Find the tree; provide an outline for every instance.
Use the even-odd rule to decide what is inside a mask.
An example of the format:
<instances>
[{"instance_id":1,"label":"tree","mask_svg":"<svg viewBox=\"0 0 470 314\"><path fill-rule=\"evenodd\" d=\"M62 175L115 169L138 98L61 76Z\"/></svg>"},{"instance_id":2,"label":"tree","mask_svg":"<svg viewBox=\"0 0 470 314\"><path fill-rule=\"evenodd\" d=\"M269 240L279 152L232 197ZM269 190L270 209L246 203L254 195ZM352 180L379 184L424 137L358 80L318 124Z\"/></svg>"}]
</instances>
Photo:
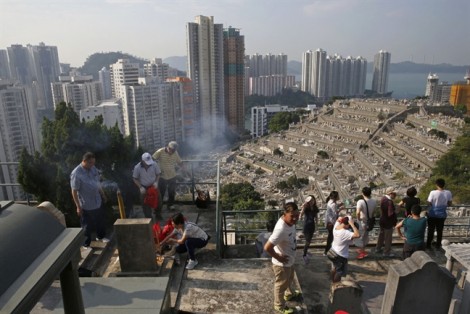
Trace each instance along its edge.
<instances>
[{"instance_id":1,"label":"tree","mask_svg":"<svg viewBox=\"0 0 470 314\"><path fill-rule=\"evenodd\" d=\"M222 186L221 191L220 200L224 209L227 210L232 210L255 209L253 208L247 208L248 205L257 207L259 204L255 202L262 202L264 207L264 201L261 197L260 193L258 193L250 183L245 182L243 183L230 183ZM251 202L250 200L255 201Z\"/></svg>"},{"instance_id":2,"label":"tree","mask_svg":"<svg viewBox=\"0 0 470 314\"><path fill-rule=\"evenodd\" d=\"M464 104L456 104L458 105L454 105L456 106L454 107L456 111L461 113L462 114L466 114L467 112L467 106Z\"/></svg>"},{"instance_id":3,"label":"tree","mask_svg":"<svg viewBox=\"0 0 470 314\"><path fill-rule=\"evenodd\" d=\"M270 132L279 132L283 130L287 130L289 128L289 124L292 123L296 123L300 122L300 118L299 113L295 112L280 112L275 114L269 122L268 127Z\"/></svg>"},{"instance_id":4,"label":"tree","mask_svg":"<svg viewBox=\"0 0 470 314\"><path fill-rule=\"evenodd\" d=\"M26 192L34 195L39 202L50 201L65 214L67 225L71 227L79 226L79 221L71 194L69 179L71 171L79 164L84 153L88 151L94 152L97 160L96 167L101 171L103 180L115 181L120 189L130 197L132 197L134 188L132 184L131 171L135 160L140 160L139 151L135 149L134 142L131 137L122 137L117 126L110 128L104 127L102 116L90 122L80 122L79 117L70 104L62 102L57 105L55 112L55 120L51 121L45 118L42 125L42 139L41 152L35 152L32 156L25 150L21 153L18 176L18 181ZM108 204L108 215L111 211L111 204Z\"/></svg>"}]
</instances>

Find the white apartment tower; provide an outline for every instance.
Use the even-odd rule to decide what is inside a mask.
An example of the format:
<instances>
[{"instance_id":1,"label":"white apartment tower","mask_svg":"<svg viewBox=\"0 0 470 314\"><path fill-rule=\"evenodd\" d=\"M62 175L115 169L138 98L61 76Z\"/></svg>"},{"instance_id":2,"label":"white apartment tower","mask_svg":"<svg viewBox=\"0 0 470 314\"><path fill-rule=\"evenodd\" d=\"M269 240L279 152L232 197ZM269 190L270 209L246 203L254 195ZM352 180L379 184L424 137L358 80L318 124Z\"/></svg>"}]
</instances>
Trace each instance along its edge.
<instances>
[{"instance_id":1,"label":"white apartment tower","mask_svg":"<svg viewBox=\"0 0 470 314\"><path fill-rule=\"evenodd\" d=\"M151 60L150 59L150 63L144 64L144 75L147 77L155 77L159 78L161 82L163 82L168 78L170 77L170 69L169 64L163 62L161 58L155 58Z\"/></svg>"},{"instance_id":2,"label":"white apartment tower","mask_svg":"<svg viewBox=\"0 0 470 314\"><path fill-rule=\"evenodd\" d=\"M102 83L99 81L93 81L93 76L89 75L85 76L77 75L71 76L59 76L60 82L51 84L54 102L56 105L61 102L70 103L77 114L83 109L98 105L100 101L104 99Z\"/></svg>"},{"instance_id":3,"label":"white apartment tower","mask_svg":"<svg viewBox=\"0 0 470 314\"><path fill-rule=\"evenodd\" d=\"M121 85L134 85L138 84L139 76L139 65L135 63L131 63L128 59L120 59L114 64L110 65L111 83L111 92L113 98L120 98L124 97L120 94Z\"/></svg>"},{"instance_id":4,"label":"white apartment tower","mask_svg":"<svg viewBox=\"0 0 470 314\"><path fill-rule=\"evenodd\" d=\"M224 87L224 79L223 24L214 24L214 18L199 15L195 17L195 22L191 22L187 24L188 73L189 78L193 81L196 107L196 120L199 122L201 131L200 133L203 137L214 138L221 134L225 130L226 124L225 120Z\"/></svg>"},{"instance_id":5,"label":"white apartment tower","mask_svg":"<svg viewBox=\"0 0 470 314\"><path fill-rule=\"evenodd\" d=\"M438 84L439 82L439 78L437 74L432 74L430 72L427 78L427 81L425 93L425 96L430 97L428 98L432 100L435 97L437 89Z\"/></svg>"},{"instance_id":6,"label":"white apartment tower","mask_svg":"<svg viewBox=\"0 0 470 314\"><path fill-rule=\"evenodd\" d=\"M178 82L173 82L161 83L156 79L141 79L140 84L130 85L122 85L120 92L123 96L122 101L123 108L124 134L128 136L133 134L137 146L141 146L145 151L153 151L157 148L165 146L170 141L175 140L179 142L183 140L183 121L182 117L183 99L183 84Z\"/></svg>"},{"instance_id":7,"label":"white apartment tower","mask_svg":"<svg viewBox=\"0 0 470 314\"><path fill-rule=\"evenodd\" d=\"M82 110L80 110L80 121L84 120L87 121L92 121L100 115L103 119L103 124L109 128L115 127L116 123L118 127L121 134L124 134L124 127L123 120L122 105L120 100L108 100L103 102L96 106L92 106Z\"/></svg>"},{"instance_id":8,"label":"white apartment tower","mask_svg":"<svg viewBox=\"0 0 470 314\"><path fill-rule=\"evenodd\" d=\"M103 92L103 99L108 99L112 98L112 94L111 79L110 71L104 67L98 72L99 80L102 84Z\"/></svg>"},{"instance_id":9,"label":"white apartment tower","mask_svg":"<svg viewBox=\"0 0 470 314\"><path fill-rule=\"evenodd\" d=\"M21 86L17 86L12 82L8 80L0 80L0 162L18 162L22 151L25 147L29 154L34 154L35 151L39 149L39 141L36 122L36 111L29 100L30 99L27 87ZM17 183L18 165L0 165L0 184ZM9 186L0 186L0 199L5 200L12 200L25 199L19 187Z\"/></svg>"},{"instance_id":10,"label":"white apartment tower","mask_svg":"<svg viewBox=\"0 0 470 314\"><path fill-rule=\"evenodd\" d=\"M374 56L374 63L372 85L372 91L378 94L386 94L388 91L388 84L389 70L391 58L391 54L389 52L382 50Z\"/></svg>"}]
</instances>

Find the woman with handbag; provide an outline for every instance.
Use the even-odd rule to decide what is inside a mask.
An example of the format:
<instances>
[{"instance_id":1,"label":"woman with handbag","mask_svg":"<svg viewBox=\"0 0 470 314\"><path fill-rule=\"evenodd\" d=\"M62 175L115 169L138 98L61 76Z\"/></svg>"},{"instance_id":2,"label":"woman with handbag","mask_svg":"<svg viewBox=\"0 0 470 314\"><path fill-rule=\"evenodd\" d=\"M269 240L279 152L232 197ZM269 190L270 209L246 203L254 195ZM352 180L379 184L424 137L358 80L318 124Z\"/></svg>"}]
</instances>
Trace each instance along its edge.
<instances>
[{"instance_id":1,"label":"woman with handbag","mask_svg":"<svg viewBox=\"0 0 470 314\"><path fill-rule=\"evenodd\" d=\"M369 242L369 231L372 229L369 226L373 227L371 220L375 220L374 215L374 211L378 202L370 197L372 192L370 187L364 187L362 190L362 198L357 202L356 211L356 216L360 224L359 230L361 235L359 243L355 243L358 248L357 253L357 259L362 259L369 255L368 254L365 249Z\"/></svg>"},{"instance_id":2,"label":"woman with handbag","mask_svg":"<svg viewBox=\"0 0 470 314\"><path fill-rule=\"evenodd\" d=\"M352 217L342 217L337 220L334 226L333 235L334 233L334 239L331 248L327 254L332 263L331 274L331 278L333 283L339 282L343 276L347 275L347 271L349 252L349 246L353 239L360 237L359 231L355 225Z\"/></svg>"},{"instance_id":3,"label":"woman with handbag","mask_svg":"<svg viewBox=\"0 0 470 314\"><path fill-rule=\"evenodd\" d=\"M325 225L327 229L328 233L327 241L325 246L324 255L326 255L330 248L333 241L333 231L334 225L338 217L339 211L346 208L339 201L339 193L336 191L331 191L329 195L326 200L327 204L327 207L325 215Z\"/></svg>"}]
</instances>

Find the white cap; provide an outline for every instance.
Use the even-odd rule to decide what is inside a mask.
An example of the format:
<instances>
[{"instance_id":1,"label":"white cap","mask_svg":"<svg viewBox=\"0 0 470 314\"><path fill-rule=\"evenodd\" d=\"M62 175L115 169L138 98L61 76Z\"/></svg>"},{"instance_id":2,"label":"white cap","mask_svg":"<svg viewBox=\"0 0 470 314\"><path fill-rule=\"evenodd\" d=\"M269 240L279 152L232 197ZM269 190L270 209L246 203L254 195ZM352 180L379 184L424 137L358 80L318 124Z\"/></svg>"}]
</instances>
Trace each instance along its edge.
<instances>
[{"instance_id":1,"label":"white cap","mask_svg":"<svg viewBox=\"0 0 470 314\"><path fill-rule=\"evenodd\" d=\"M151 155L147 152L142 155L142 161L144 161L146 165L150 166L150 165L154 164L154 161Z\"/></svg>"}]
</instances>

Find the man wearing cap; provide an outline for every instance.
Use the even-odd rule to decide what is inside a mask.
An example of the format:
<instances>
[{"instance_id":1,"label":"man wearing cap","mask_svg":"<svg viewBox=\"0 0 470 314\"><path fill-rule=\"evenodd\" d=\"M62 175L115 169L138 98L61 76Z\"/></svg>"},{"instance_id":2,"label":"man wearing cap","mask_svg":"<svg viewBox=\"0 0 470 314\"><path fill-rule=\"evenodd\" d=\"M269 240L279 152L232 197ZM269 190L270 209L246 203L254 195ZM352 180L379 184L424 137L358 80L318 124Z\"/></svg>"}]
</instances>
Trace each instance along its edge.
<instances>
[{"instance_id":1,"label":"man wearing cap","mask_svg":"<svg viewBox=\"0 0 470 314\"><path fill-rule=\"evenodd\" d=\"M177 151L176 152L178 145L176 141L170 141L167 146L159 149L153 154L153 158L157 161L160 166L161 170L161 176L159 182L159 190L161 194L161 198L163 199L167 190L168 190L168 195L167 210L173 210L175 209L173 205L175 199L177 168L178 166L184 171L184 166L180 157Z\"/></svg>"},{"instance_id":2,"label":"man wearing cap","mask_svg":"<svg viewBox=\"0 0 470 314\"><path fill-rule=\"evenodd\" d=\"M394 200L396 196L396 192L393 187L388 187L386 190L386 194L382 198L380 204L381 214L379 223L380 227L380 231L379 236L377 242L376 253L382 252L382 247L385 247L383 253L384 257L394 257L395 255L391 252L391 248L393 232L395 226L397 222L397 218L395 208Z\"/></svg>"},{"instance_id":3,"label":"man wearing cap","mask_svg":"<svg viewBox=\"0 0 470 314\"><path fill-rule=\"evenodd\" d=\"M153 160L151 155L146 151L142 156L140 162L134 167L133 174L133 180L136 185L139 189L141 197L143 211L146 218L152 218L152 210L144 201L146 195L149 188L152 187L158 191L158 184L161 171L159 165ZM157 208L153 208L154 212Z\"/></svg>"}]
</instances>

